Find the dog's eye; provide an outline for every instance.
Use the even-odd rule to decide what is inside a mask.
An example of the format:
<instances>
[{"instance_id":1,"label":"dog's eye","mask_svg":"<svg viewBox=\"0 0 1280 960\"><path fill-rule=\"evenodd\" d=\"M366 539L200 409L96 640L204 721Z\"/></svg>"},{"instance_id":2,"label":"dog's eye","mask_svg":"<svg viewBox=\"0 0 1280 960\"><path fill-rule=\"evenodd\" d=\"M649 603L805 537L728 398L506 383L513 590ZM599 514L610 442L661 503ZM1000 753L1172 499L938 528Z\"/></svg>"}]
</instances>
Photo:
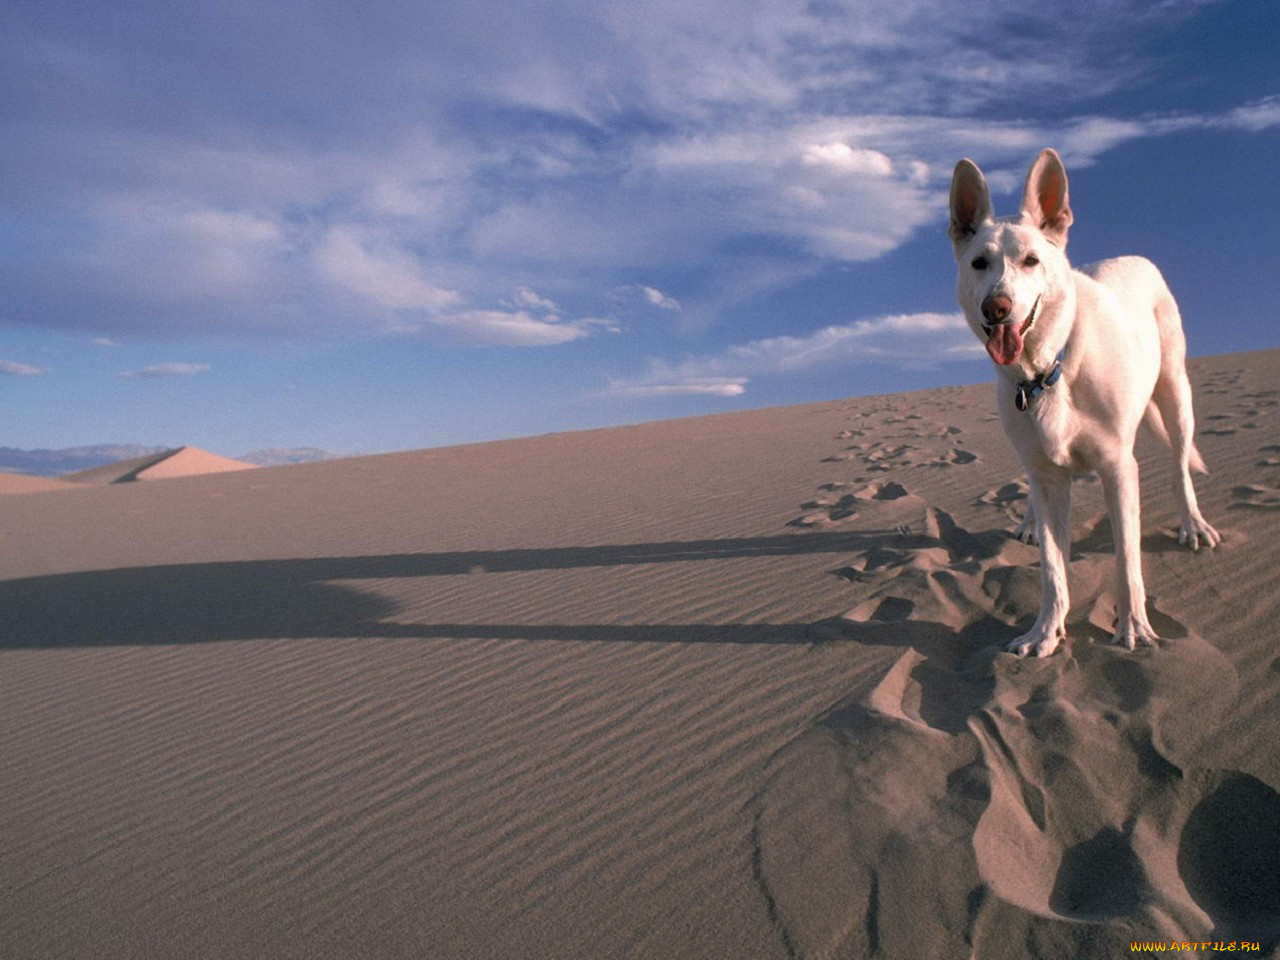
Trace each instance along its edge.
<instances>
[{"instance_id":1,"label":"dog's eye","mask_svg":"<svg viewBox=\"0 0 1280 960\"><path fill-rule=\"evenodd\" d=\"M987 269L989 265L987 258L980 255L971 262L973 269L981 271Z\"/></svg>"},{"instance_id":2,"label":"dog's eye","mask_svg":"<svg viewBox=\"0 0 1280 960\"><path fill-rule=\"evenodd\" d=\"M1028 267L1033 267L1039 264L1040 262L1039 258L1034 255L1028 255L1024 260L1024 265Z\"/></svg>"}]
</instances>

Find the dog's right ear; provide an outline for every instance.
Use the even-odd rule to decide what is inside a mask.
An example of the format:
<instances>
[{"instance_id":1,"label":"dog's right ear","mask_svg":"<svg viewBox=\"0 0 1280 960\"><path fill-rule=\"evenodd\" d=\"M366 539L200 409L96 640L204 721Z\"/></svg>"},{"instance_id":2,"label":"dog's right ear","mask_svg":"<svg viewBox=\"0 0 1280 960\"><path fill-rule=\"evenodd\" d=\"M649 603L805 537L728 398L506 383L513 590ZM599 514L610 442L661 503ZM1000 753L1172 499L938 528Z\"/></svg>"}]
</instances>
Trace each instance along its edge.
<instances>
[{"instance_id":1,"label":"dog's right ear","mask_svg":"<svg viewBox=\"0 0 1280 960\"><path fill-rule=\"evenodd\" d=\"M1029 172L1024 192L1022 211L1054 244L1065 249L1068 231L1073 221L1073 215L1069 204L1067 175L1061 158L1055 150L1047 148L1040 153Z\"/></svg>"},{"instance_id":2,"label":"dog's right ear","mask_svg":"<svg viewBox=\"0 0 1280 960\"><path fill-rule=\"evenodd\" d=\"M983 174L976 164L967 158L957 162L953 175L950 197L950 227L948 232L957 256L970 237L974 235L980 225L992 219L992 211L988 186Z\"/></svg>"}]
</instances>

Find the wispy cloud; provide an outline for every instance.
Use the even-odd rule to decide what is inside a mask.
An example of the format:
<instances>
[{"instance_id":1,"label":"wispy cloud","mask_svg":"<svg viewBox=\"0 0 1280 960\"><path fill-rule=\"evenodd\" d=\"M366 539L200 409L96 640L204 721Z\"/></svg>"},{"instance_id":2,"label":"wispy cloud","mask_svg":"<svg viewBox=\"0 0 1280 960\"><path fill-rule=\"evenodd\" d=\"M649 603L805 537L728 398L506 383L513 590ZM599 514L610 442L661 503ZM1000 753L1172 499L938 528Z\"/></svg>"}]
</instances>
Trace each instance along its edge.
<instances>
[{"instance_id":1,"label":"wispy cloud","mask_svg":"<svg viewBox=\"0 0 1280 960\"><path fill-rule=\"evenodd\" d=\"M560 313L560 309L554 301L541 296L531 289L522 287L517 292L514 298L515 304L520 307L535 310L554 315Z\"/></svg>"},{"instance_id":2,"label":"wispy cloud","mask_svg":"<svg viewBox=\"0 0 1280 960\"><path fill-rule=\"evenodd\" d=\"M707 396L734 397L744 394L749 379L745 377L701 377L673 373L668 376L656 374L649 378L635 381L611 380L606 393L613 398L624 399L643 399L682 396Z\"/></svg>"},{"instance_id":3,"label":"wispy cloud","mask_svg":"<svg viewBox=\"0 0 1280 960\"><path fill-rule=\"evenodd\" d=\"M770 0L619 0L544 8L486 0L442 10L389 4L349 30L349 11L335 0L309 4L305 56L284 17L244 30L236 0L227 9L154 3L145 30L113 33L76 18L29 19L4 41L15 101L60 105L24 118L0 201L62 232L25 238L41 269L0 268L17 320L92 326L106 336L141 326L194 335L225 328L305 335L412 332L503 346L559 345L591 336L617 287L668 268L695 274L697 296L642 288L649 304L672 313L714 315L741 285L730 250L751 249L753 273L782 284L824 263L874 260L941 219L950 164L967 153L982 162L995 186L1012 185L1034 149L1053 142L1076 167L1127 141L1192 129L1261 130L1280 125L1280 99L1273 97L1214 114L1108 116L1097 113L1098 96L1125 87L1150 69L1131 39L1169 29L1211 0L1049 0L1033 9L1007 2L967 6L963 18L942 17L937 0L903 0L890 6L781 3ZM155 109L139 121L135 91L112 64L147 63ZM970 55L977 36L999 38L1000 57ZM1055 122L1024 118L1034 102L1054 103ZM1051 27L1068 14L1076 28L1069 38ZM1020 30L1004 27L1015 8ZM237 70L221 69L234 51Z\"/></svg>"},{"instance_id":4,"label":"wispy cloud","mask_svg":"<svg viewBox=\"0 0 1280 960\"><path fill-rule=\"evenodd\" d=\"M290 228L284 221L282 211L257 211L223 208L198 198L178 198L142 189L134 192L101 196L93 205L97 222L112 228L95 239L88 265L90 276L106 286L129 279L146 284L147 296L153 303L178 304L207 297L222 302L253 301L279 291L276 265L290 246Z\"/></svg>"},{"instance_id":5,"label":"wispy cloud","mask_svg":"<svg viewBox=\"0 0 1280 960\"><path fill-rule=\"evenodd\" d=\"M641 292L648 303L663 310L678 311L682 309L680 302L676 299L665 294L656 288L646 286L641 288Z\"/></svg>"},{"instance_id":6,"label":"wispy cloud","mask_svg":"<svg viewBox=\"0 0 1280 960\"><path fill-rule=\"evenodd\" d=\"M34 376L43 374L48 372L48 370L25 364L0 358L0 374L14 376Z\"/></svg>"},{"instance_id":7,"label":"wispy cloud","mask_svg":"<svg viewBox=\"0 0 1280 960\"><path fill-rule=\"evenodd\" d=\"M423 262L391 240L374 236L369 229L349 224L337 224L326 230L311 252L318 279L339 296L347 296L363 307L389 311L436 311L458 305L463 300L459 293L432 283L426 276Z\"/></svg>"},{"instance_id":8,"label":"wispy cloud","mask_svg":"<svg viewBox=\"0 0 1280 960\"><path fill-rule=\"evenodd\" d=\"M549 346L567 343L591 335L592 321L561 322L556 318L538 318L526 311L470 310L456 313L433 316L430 323L452 333L463 342L514 347Z\"/></svg>"},{"instance_id":9,"label":"wispy cloud","mask_svg":"<svg viewBox=\"0 0 1280 960\"><path fill-rule=\"evenodd\" d=\"M1280 125L1280 94L1261 99L1231 110L1221 121L1225 127L1257 132Z\"/></svg>"},{"instance_id":10,"label":"wispy cloud","mask_svg":"<svg viewBox=\"0 0 1280 960\"><path fill-rule=\"evenodd\" d=\"M141 370L120 372L118 376L123 379L133 379L138 380L176 378L196 375L208 371L211 367L206 364L173 362L145 366Z\"/></svg>"},{"instance_id":11,"label":"wispy cloud","mask_svg":"<svg viewBox=\"0 0 1280 960\"><path fill-rule=\"evenodd\" d=\"M828 326L810 335L766 338L731 346L717 353L688 358L675 364L654 360L645 375L630 379L614 379L606 392L617 399L700 394L735 396L744 394L751 379L843 368L852 369L871 363L918 369L949 362L974 359L985 355L982 345L976 341L961 314L920 313L869 318L845 325Z\"/></svg>"}]
</instances>

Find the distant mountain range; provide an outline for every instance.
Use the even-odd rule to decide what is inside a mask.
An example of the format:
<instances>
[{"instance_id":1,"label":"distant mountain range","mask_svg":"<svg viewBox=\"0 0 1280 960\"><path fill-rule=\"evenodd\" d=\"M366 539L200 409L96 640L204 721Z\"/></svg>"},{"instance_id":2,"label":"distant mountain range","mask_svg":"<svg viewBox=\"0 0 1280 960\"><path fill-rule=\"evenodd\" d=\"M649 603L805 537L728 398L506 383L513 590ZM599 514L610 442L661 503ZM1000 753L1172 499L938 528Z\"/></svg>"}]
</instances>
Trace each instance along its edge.
<instances>
[{"instance_id":1,"label":"distant mountain range","mask_svg":"<svg viewBox=\"0 0 1280 960\"><path fill-rule=\"evenodd\" d=\"M261 466L274 466L323 461L340 458L347 455L310 447L298 448L269 448L248 453L236 458L243 461Z\"/></svg>"},{"instance_id":2,"label":"distant mountain range","mask_svg":"<svg viewBox=\"0 0 1280 960\"><path fill-rule=\"evenodd\" d=\"M158 454L174 448L171 447L118 444L52 449L25 450L0 446L0 473L13 473L39 476L56 477L126 460ZM343 455L315 448L272 448L253 452L234 458L262 466L272 466L319 461L338 458Z\"/></svg>"}]
</instances>

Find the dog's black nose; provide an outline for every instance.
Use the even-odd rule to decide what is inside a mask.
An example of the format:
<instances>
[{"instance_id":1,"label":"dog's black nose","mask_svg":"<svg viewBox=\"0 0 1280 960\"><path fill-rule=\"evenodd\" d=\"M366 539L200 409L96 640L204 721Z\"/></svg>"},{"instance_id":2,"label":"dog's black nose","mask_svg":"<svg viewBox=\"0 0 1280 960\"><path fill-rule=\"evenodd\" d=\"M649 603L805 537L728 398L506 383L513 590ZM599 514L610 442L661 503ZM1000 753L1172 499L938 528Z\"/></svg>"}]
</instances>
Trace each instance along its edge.
<instances>
[{"instance_id":1,"label":"dog's black nose","mask_svg":"<svg viewBox=\"0 0 1280 960\"><path fill-rule=\"evenodd\" d=\"M984 317L990 324L999 324L1007 321L1012 311L1012 299L1003 293L987 297L981 304L981 310Z\"/></svg>"}]
</instances>

